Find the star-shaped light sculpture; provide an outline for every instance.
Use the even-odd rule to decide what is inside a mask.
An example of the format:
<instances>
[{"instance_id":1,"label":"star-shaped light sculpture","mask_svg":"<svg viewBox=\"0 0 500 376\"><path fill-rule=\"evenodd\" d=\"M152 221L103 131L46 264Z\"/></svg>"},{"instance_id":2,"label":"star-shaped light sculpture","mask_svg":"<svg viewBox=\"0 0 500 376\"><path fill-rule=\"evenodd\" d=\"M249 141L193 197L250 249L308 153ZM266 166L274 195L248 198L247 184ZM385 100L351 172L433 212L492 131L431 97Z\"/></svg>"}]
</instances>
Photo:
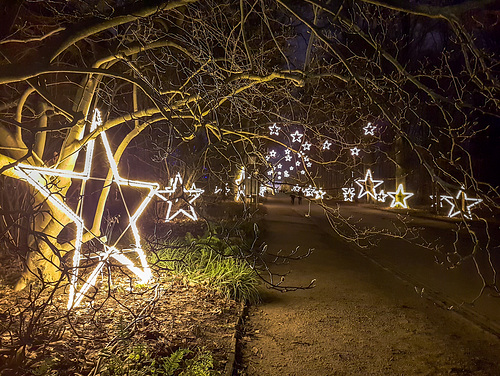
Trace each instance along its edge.
<instances>
[{"instance_id":1,"label":"star-shaped light sculpture","mask_svg":"<svg viewBox=\"0 0 500 376\"><path fill-rule=\"evenodd\" d=\"M385 201L388 196L389 195L385 193L384 190L381 190L377 195L377 200L380 202L385 202Z\"/></svg>"},{"instance_id":2,"label":"star-shaped light sculpture","mask_svg":"<svg viewBox=\"0 0 500 376\"><path fill-rule=\"evenodd\" d=\"M407 200L415 194L409 192L405 192L404 189L403 184L399 184L397 189L396 192L387 192L387 195L392 198L392 201L390 205L391 208L398 207L404 208L408 208Z\"/></svg>"},{"instance_id":3,"label":"star-shaped light sculpture","mask_svg":"<svg viewBox=\"0 0 500 376\"><path fill-rule=\"evenodd\" d=\"M344 201L348 201L353 202L353 201L355 194L355 188L351 187L347 187L349 188L342 188L344 199Z\"/></svg>"},{"instance_id":4,"label":"star-shaped light sculpture","mask_svg":"<svg viewBox=\"0 0 500 376\"><path fill-rule=\"evenodd\" d=\"M113 258L126 267L140 279L140 283L146 283L152 279L152 274L141 246L141 238L137 226L137 221L150 201L155 195L163 199L165 198L159 194L159 185L155 183L126 179L120 176L117 165L114 159L106 134L103 130L99 136L105 149L108 164L112 172L114 182L121 191L121 186L149 189L148 193L134 213L129 216L129 225L121 235L130 229L133 233L134 243L131 249L118 249L116 243L112 245L107 244L105 238L100 238L92 234L85 226L82 216L69 207L58 192L52 191L46 177L63 177L82 181L81 196L85 194L85 184L88 180L93 179L90 175L95 144L95 140L90 140L87 144L84 168L83 172L77 172L53 168L38 167L25 164L18 164L15 168L18 174L29 182L42 196L46 198L50 205L66 215L77 227L74 243L73 264L70 273L70 282L67 309L76 308L81 302L90 288L95 285L97 279L109 258ZM101 243L103 249L97 256L99 261L89 276L78 291L78 274L80 263L84 258L81 253L81 248L83 243L84 229ZM95 109L89 132L94 132L98 126L103 125L99 110ZM140 267L125 255L123 251L131 251L137 254L140 263ZM80 206L80 211L84 210Z\"/></svg>"},{"instance_id":5,"label":"star-shaped light sculpture","mask_svg":"<svg viewBox=\"0 0 500 376\"><path fill-rule=\"evenodd\" d=\"M456 195L455 199L451 196L441 196L441 200L447 202L450 206L450 210L447 216L451 218L461 213L462 211L456 208L455 202L457 201L461 203L464 208L463 216L467 219L472 219L471 213L471 209L476 205L482 202L484 200L477 198L471 198L467 197L467 195L464 190L460 190ZM470 204L466 203L470 202Z\"/></svg>"},{"instance_id":6,"label":"star-shaped light sculpture","mask_svg":"<svg viewBox=\"0 0 500 376\"><path fill-rule=\"evenodd\" d=\"M306 150L310 151L311 149L312 144L309 142L305 141L302 145L302 149L305 150Z\"/></svg>"},{"instance_id":7,"label":"star-shaped light sculpture","mask_svg":"<svg viewBox=\"0 0 500 376\"><path fill-rule=\"evenodd\" d=\"M301 191L301 187L297 185L296 185L290 189L294 192L299 192Z\"/></svg>"},{"instance_id":8,"label":"star-shaped light sculpture","mask_svg":"<svg viewBox=\"0 0 500 376\"><path fill-rule=\"evenodd\" d=\"M370 169L368 169L365 176L365 179L360 179L355 181L361 188L357 198L361 198L366 195L367 197L370 196L374 199L376 200L377 199L377 195L376 188L382 184L383 184L383 180L375 180L372 178L372 174Z\"/></svg>"},{"instance_id":9,"label":"star-shaped light sculpture","mask_svg":"<svg viewBox=\"0 0 500 376\"><path fill-rule=\"evenodd\" d=\"M196 188L194 183L190 189L185 189L180 173L177 173L170 186L167 188L158 192L160 194L167 194L172 198L167 200L167 210L165 222L170 222L178 216L182 214L190 219L196 221L198 218L193 203L198 198L204 193L203 189ZM172 210L174 205L178 207L176 211Z\"/></svg>"},{"instance_id":10,"label":"star-shaped light sculpture","mask_svg":"<svg viewBox=\"0 0 500 376\"><path fill-rule=\"evenodd\" d=\"M270 134L270 135L274 135L278 136L279 134L280 129L281 131L281 127L277 126L275 122L272 126L269 126Z\"/></svg>"},{"instance_id":11,"label":"star-shaped light sculpture","mask_svg":"<svg viewBox=\"0 0 500 376\"><path fill-rule=\"evenodd\" d=\"M290 166L289 169L291 171L295 170L294 169L294 166Z\"/></svg>"},{"instance_id":12,"label":"star-shaped light sculpture","mask_svg":"<svg viewBox=\"0 0 500 376\"><path fill-rule=\"evenodd\" d=\"M359 148L355 147L350 149L352 157L353 156L359 156L359 152L361 151Z\"/></svg>"},{"instance_id":13,"label":"star-shaped light sculpture","mask_svg":"<svg viewBox=\"0 0 500 376\"><path fill-rule=\"evenodd\" d=\"M292 138L292 143L294 143L296 142L300 143L303 136L303 134L301 134L298 130L289 136L293 137Z\"/></svg>"},{"instance_id":14,"label":"star-shaped light sculpture","mask_svg":"<svg viewBox=\"0 0 500 376\"><path fill-rule=\"evenodd\" d=\"M316 189L314 193L315 193L315 199L317 200L321 200L323 199L325 194L327 193L321 189Z\"/></svg>"},{"instance_id":15,"label":"star-shaped light sculpture","mask_svg":"<svg viewBox=\"0 0 500 376\"><path fill-rule=\"evenodd\" d=\"M269 152L269 156L272 158L274 158L278 155L277 154L275 150L271 150Z\"/></svg>"},{"instance_id":16,"label":"star-shaped light sculpture","mask_svg":"<svg viewBox=\"0 0 500 376\"><path fill-rule=\"evenodd\" d=\"M289 177L289 172L285 170L284 173L283 172L285 178L288 177Z\"/></svg>"},{"instance_id":17,"label":"star-shaped light sculpture","mask_svg":"<svg viewBox=\"0 0 500 376\"><path fill-rule=\"evenodd\" d=\"M322 149L325 150L330 150L330 148L332 145L332 143L327 140L325 140L322 146Z\"/></svg>"},{"instance_id":18,"label":"star-shaped light sculpture","mask_svg":"<svg viewBox=\"0 0 500 376\"><path fill-rule=\"evenodd\" d=\"M309 169L310 168L312 167L312 162L307 162L306 165Z\"/></svg>"},{"instance_id":19,"label":"star-shaped light sculpture","mask_svg":"<svg viewBox=\"0 0 500 376\"><path fill-rule=\"evenodd\" d=\"M297 166L297 167L301 165L301 162L300 161L296 161L295 165Z\"/></svg>"},{"instance_id":20,"label":"star-shaped light sculpture","mask_svg":"<svg viewBox=\"0 0 500 376\"><path fill-rule=\"evenodd\" d=\"M285 155L290 155L291 153L290 149L285 149Z\"/></svg>"},{"instance_id":21,"label":"star-shaped light sculpture","mask_svg":"<svg viewBox=\"0 0 500 376\"><path fill-rule=\"evenodd\" d=\"M377 127L371 124L373 123L369 122L363 129L364 131L364 135L370 135L374 136L374 132L376 128Z\"/></svg>"},{"instance_id":22,"label":"star-shaped light sculpture","mask_svg":"<svg viewBox=\"0 0 500 376\"><path fill-rule=\"evenodd\" d=\"M288 155L285 155L285 161L289 161L288 162L292 160L292 156L290 154L286 154Z\"/></svg>"}]
</instances>

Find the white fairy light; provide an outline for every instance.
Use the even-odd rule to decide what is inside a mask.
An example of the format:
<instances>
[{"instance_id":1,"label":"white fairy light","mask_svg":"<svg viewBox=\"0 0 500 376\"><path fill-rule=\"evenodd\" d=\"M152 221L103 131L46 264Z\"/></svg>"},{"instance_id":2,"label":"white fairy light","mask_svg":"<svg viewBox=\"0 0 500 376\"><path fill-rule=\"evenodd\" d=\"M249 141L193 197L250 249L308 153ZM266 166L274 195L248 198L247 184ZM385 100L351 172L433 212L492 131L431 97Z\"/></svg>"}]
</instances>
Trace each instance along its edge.
<instances>
[{"instance_id":1,"label":"white fairy light","mask_svg":"<svg viewBox=\"0 0 500 376\"><path fill-rule=\"evenodd\" d=\"M308 162L310 159L307 155L303 155L302 158L304 162Z\"/></svg>"},{"instance_id":2,"label":"white fairy light","mask_svg":"<svg viewBox=\"0 0 500 376\"><path fill-rule=\"evenodd\" d=\"M392 202L390 205L391 208L397 207L408 208L407 200L415 194L409 192L405 192L404 189L403 184L400 184L395 192L387 192L387 195L392 198Z\"/></svg>"},{"instance_id":3,"label":"white fairy light","mask_svg":"<svg viewBox=\"0 0 500 376\"><path fill-rule=\"evenodd\" d=\"M352 157L353 156L359 156L359 152L361 151L359 148L355 147L350 149Z\"/></svg>"},{"instance_id":4,"label":"white fairy light","mask_svg":"<svg viewBox=\"0 0 500 376\"><path fill-rule=\"evenodd\" d=\"M297 166L297 167L301 165L301 162L300 161L296 161L295 165Z\"/></svg>"},{"instance_id":5,"label":"white fairy light","mask_svg":"<svg viewBox=\"0 0 500 376\"><path fill-rule=\"evenodd\" d=\"M294 166L290 166L289 169L291 171L295 170L294 169Z\"/></svg>"},{"instance_id":6,"label":"white fairy light","mask_svg":"<svg viewBox=\"0 0 500 376\"><path fill-rule=\"evenodd\" d=\"M302 149L305 150L309 150L309 152L312 145L310 142L305 141L302 145Z\"/></svg>"},{"instance_id":7,"label":"white fairy light","mask_svg":"<svg viewBox=\"0 0 500 376\"><path fill-rule=\"evenodd\" d=\"M327 193L321 189L316 189L314 193L315 195L315 199L317 200L319 200L317 199L322 200L324 196Z\"/></svg>"},{"instance_id":8,"label":"white fairy light","mask_svg":"<svg viewBox=\"0 0 500 376\"><path fill-rule=\"evenodd\" d=\"M286 155L285 156L285 161L289 161L288 162L292 160L292 156L288 154Z\"/></svg>"},{"instance_id":9,"label":"white fairy light","mask_svg":"<svg viewBox=\"0 0 500 376\"><path fill-rule=\"evenodd\" d=\"M141 283L146 283L152 279L152 274L141 246L141 238L137 226L137 221L152 198L156 195L162 199L166 199L159 194L159 185L155 183L124 179L120 175L105 133L101 131L100 136L105 149L109 166L113 174L113 181L119 186L127 186L148 189L149 193L129 219L129 225L126 231L130 228L133 234L134 240L133 251L137 253L141 267L138 267L116 247L107 245L102 238L95 238L103 244L104 251L99 254L99 262L78 292L77 288L78 272L81 259L81 248L83 239L84 223L83 218L70 209L60 196L51 191L47 186L45 176L58 176L73 179L81 179L83 184L90 179L90 174L95 144L95 140L90 140L87 144L87 148L84 169L82 173L51 168L42 168L25 164L18 164L15 168L19 175L28 181L48 202L67 216L77 226L75 241L67 308L71 309L77 307L85 296L88 289L94 285L107 260L111 257L125 266L139 278ZM95 109L90 129L92 133L98 126L103 124L99 110Z\"/></svg>"},{"instance_id":10,"label":"white fairy light","mask_svg":"<svg viewBox=\"0 0 500 376\"><path fill-rule=\"evenodd\" d=\"M268 155L265 156L266 161L269 161L270 160L270 156Z\"/></svg>"},{"instance_id":11,"label":"white fairy light","mask_svg":"<svg viewBox=\"0 0 500 376\"><path fill-rule=\"evenodd\" d=\"M278 164L276 167L278 168L276 169L281 169L282 168L282 164Z\"/></svg>"},{"instance_id":12,"label":"white fairy light","mask_svg":"<svg viewBox=\"0 0 500 376\"><path fill-rule=\"evenodd\" d=\"M274 170L268 170L267 173L268 175L272 175L273 171Z\"/></svg>"},{"instance_id":13,"label":"white fairy light","mask_svg":"<svg viewBox=\"0 0 500 376\"><path fill-rule=\"evenodd\" d=\"M312 166L312 162L307 162L306 164L307 168L311 168Z\"/></svg>"},{"instance_id":14,"label":"white fairy light","mask_svg":"<svg viewBox=\"0 0 500 376\"><path fill-rule=\"evenodd\" d=\"M366 135L374 135L374 132L376 128L376 126L373 126L371 122L370 122L363 128L365 136Z\"/></svg>"},{"instance_id":15,"label":"white fairy light","mask_svg":"<svg viewBox=\"0 0 500 376\"><path fill-rule=\"evenodd\" d=\"M275 150L270 150L269 155L271 158L275 158L277 154Z\"/></svg>"},{"instance_id":16,"label":"white fairy light","mask_svg":"<svg viewBox=\"0 0 500 376\"><path fill-rule=\"evenodd\" d=\"M351 187L342 188L344 199L344 201L348 201L353 202L353 201L355 194L355 188Z\"/></svg>"},{"instance_id":17,"label":"white fairy light","mask_svg":"<svg viewBox=\"0 0 500 376\"><path fill-rule=\"evenodd\" d=\"M303 175L305 175L305 170L301 170L300 173Z\"/></svg>"},{"instance_id":18,"label":"white fairy light","mask_svg":"<svg viewBox=\"0 0 500 376\"><path fill-rule=\"evenodd\" d=\"M281 131L281 127L277 126L275 122L272 126L269 126L270 134L270 135L274 135L278 136L279 134L280 129Z\"/></svg>"},{"instance_id":19,"label":"white fairy light","mask_svg":"<svg viewBox=\"0 0 500 376\"><path fill-rule=\"evenodd\" d=\"M297 185L296 185L290 189L294 192L299 192L301 191L301 187Z\"/></svg>"},{"instance_id":20,"label":"white fairy light","mask_svg":"<svg viewBox=\"0 0 500 376\"><path fill-rule=\"evenodd\" d=\"M330 148L332 145L332 143L327 140L325 140L322 146L322 149L325 150L330 150Z\"/></svg>"},{"instance_id":21,"label":"white fairy light","mask_svg":"<svg viewBox=\"0 0 500 376\"><path fill-rule=\"evenodd\" d=\"M290 155L291 153L290 149L285 149L285 155Z\"/></svg>"},{"instance_id":22,"label":"white fairy light","mask_svg":"<svg viewBox=\"0 0 500 376\"><path fill-rule=\"evenodd\" d=\"M288 171L285 170L284 173L283 172L285 178L290 176Z\"/></svg>"},{"instance_id":23,"label":"white fairy light","mask_svg":"<svg viewBox=\"0 0 500 376\"><path fill-rule=\"evenodd\" d=\"M385 202L385 201L388 196L389 195L385 193L384 190L381 190L377 195L377 200L380 202Z\"/></svg>"},{"instance_id":24,"label":"white fairy light","mask_svg":"<svg viewBox=\"0 0 500 376\"><path fill-rule=\"evenodd\" d=\"M290 135L292 138L292 143L296 142L300 143L303 136L303 134L299 133L298 129L297 131L294 131L296 132Z\"/></svg>"},{"instance_id":25,"label":"white fairy light","mask_svg":"<svg viewBox=\"0 0 500 376\"><path fill-rule=\"evenodd\" d=\"M167 199L167 205L168 205L166 217L164 222L170 222L179 215L183 214L190 219L196 221L198 218L194 208L193 204L196 199L200 197L204 190L196 188L194 182L190 189L186 189L183 185L182 177L181 177L180 173L177 173L170 187L158 192L162 194L165 193L170 195L168 196L173 196L179 190L177 186L180 186L181 198L175 197L173 199L174 201ZM173 204L178 202L180 201L182 205L187 206L187 210L181 207L176 211L172 215L172 210ZM188 199L183 198L184 194L188 194Z\"/></svg>"},{"instance_id":26,"label":"white fairy light","mask_svg":"<svg viewBox=\"0 0 500 376\"><path fill-rule=\"evenodd\" d=\"M376 200L377 198L376 188L382 184L383 184L383 180L375 180L372 178L372 174L370 169L368 169L365 176L365 179L360 179L355 181L355 183L359 185L361 189L358 195L358 198L361 198L366 195L366 196L370 196L374 199Z\"/></svg>"}]
</instances>

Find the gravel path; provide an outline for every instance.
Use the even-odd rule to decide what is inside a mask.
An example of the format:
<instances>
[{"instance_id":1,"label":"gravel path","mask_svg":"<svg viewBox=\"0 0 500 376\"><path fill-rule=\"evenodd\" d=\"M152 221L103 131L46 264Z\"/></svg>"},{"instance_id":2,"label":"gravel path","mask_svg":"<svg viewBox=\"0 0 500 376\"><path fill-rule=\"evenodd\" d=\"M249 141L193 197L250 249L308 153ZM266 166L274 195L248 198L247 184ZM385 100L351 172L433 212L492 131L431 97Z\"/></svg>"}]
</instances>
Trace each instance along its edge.
<instances>
[{"instance_id":1,"label":"gravel path","mask_svg":"<svg viewBox=\"0 0 500 376\"><path fill-rule=\"evenodd\" d=\"M285 199L272 199L267 203L266 238L270 252L293 250L298 244L304 253L310 246L316 250L309 258L278 267L283 271L291 271L286 283L307 285L313 279L317 280L315 289L301 290L284 294L271 290L264 292L263 304L250 308L245 321L245 332L241 341L241 354L239 374L249 376L298 375L500 375L500 339L481 330L453 312L444 310L416 294L415 290L316 227L311 220L299 215Z\"/></svg>"}]
</instances>

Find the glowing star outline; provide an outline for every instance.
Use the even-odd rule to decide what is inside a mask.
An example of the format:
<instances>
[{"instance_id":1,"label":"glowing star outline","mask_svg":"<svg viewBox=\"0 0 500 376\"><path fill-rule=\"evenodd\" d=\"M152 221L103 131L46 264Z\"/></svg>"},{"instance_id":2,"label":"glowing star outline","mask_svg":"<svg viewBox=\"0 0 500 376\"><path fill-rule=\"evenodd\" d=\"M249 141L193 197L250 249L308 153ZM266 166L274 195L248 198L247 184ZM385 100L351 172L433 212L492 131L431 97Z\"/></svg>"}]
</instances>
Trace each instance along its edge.
<instances>
[{"instance_id":1,"label":"glowing star outline","mask_svg":"<svg viewBox=\"0 0 500 376\"><path fill-rule=\"evenodd\" d=\"M315 198L316 200L320 199L318 200L323 200L324 196L327 193L324 191L320 188L320 189L315 190Z\"/></svg>"},{"instance_id":2,"label":"glowing star outline","mask_svg":"<svg viewBox=\"0 0 500 376\"><path fill-rule=\"evenodd\" d=\"M330 150L330 148L332 145L332 143L327 140L325 140L322 146L322 150Z\"/></svg>"},{"instance_id":3,"label":"glowing star outline","mask_svg":"<svg viewBox=\"0 0 500 376\"><path fill-rule=\"evenodd\" d=\"M344 201L348 201L353 202L353 201L355 194L355 188L351 187L344 187L342 189L344 197Z\"/></svg>"},{"instance_id":4,"label":"glowing star outline","mask_svg":"<svg viewBox=\"0 0 500 376\"><path fill-rule=\"evenodd\" d=\"M269 126L270 134L270 135L274 135L278 136L279 134L280 129L281 131L281 127L277 126L275 122L272 126Z\"/></svg>"},{"instance_id":5,"label":"glowing star outline","mask_svg":"<svg viewBox=\"0 0 500 376\"><path fill-rule=\"evenodd\" d=\"M370 169L368 169L365 175L365 179L359 179L354 182L359 185L361 189L358 195L358 198L361 198L366 195L372 197L375 201L377 198L377 194L375 189L379 186L385 181L381 180L374 180ZM373 186L368 188L370 181ZM370 188L370 190L366 189Z\"/></svg>"},{"instance_id":6,"label":"glowing star outline","mask_svg":"<svg viewBox=\"0 0 500 376\"><path fill-rule=\"evenodd\" d=\"M389 195L385 193L384 190L381 190L377 195L377 200L380 202L385 202L385 201L388 196Z\"/></svg>"},{"instance_id":7,"label":"glowing star outline","mask_svg":"<svg viewBox=\"0 0 500 376\"><path fill-rule=\"evenodd\" d=\"M170 187L165 189L158 192L160 194L167 194L170 196L174 194L177 190L178 185L181 185L183 194L187 194L190 196L189 200L186 200L186 203L189 208L188 211L182 208L178 209L174 214L171 214L173 203L171 199L166 199L167 204L168 206L166 215L165 222L170 222L179 215L182 214L195 222L198 218L194 209L193 202L198 198L204 193L204 190L196 187L194 183L190 189L186 189L183 185L183 181L180 173L176 173L175 177L171 183ZM175 202L178 202L179 198L175 198Z\"/></svg>"},{"instance_id":8,"label":"glowing star outline","mask_svg":"<svg viewBox=\"0 0 500 376\"><path fill-rule=\"evenodd\" d=\"M281 169L282 168L282 164L279 163L276 167L278 168L276 169Z\"/></svg>"},{"instance_id":9,"label":"glowing star outline","mask_svg":"<svg viewBox=\"0 0 500 376\"><path fill-rule=\"evenodd\" d=\"M285 149L285 155L290 155L291 153L290 149Z\"/></svg>"},{"instance_id":10,"label":"glowing star outline","mask_svg":"<svg viewBox=\"0 0 500 376\"><path fill-rule=\"evenodd\" d=\"M310 142L306 141L302 144L302 149L305 150L306 150L310 151L311 149L312 144Z\"/></svg>"},{"instance_id":11,"label":"glowing star outline","mask_svg":"<svg viewBox=\"0 0 500 376\"><path fill-rule=\"evenodd\" d=\"M441 201L446 201L451 206L448 215L449 219L461 213L461 210L456 210L455 200L463 200L463 202L467 203L467 201L473 201L473 203L469 205L464 205L466 206L465 211L468 213L462 213L466 219L472 219L471 208L474 206L482 202L483 200L479 198L468 198L466 193L462 190L459 190L455 198L451 196L441 196Z\"/></svg>"},{"instance_id":12,"label":"glowing star outline","mask_svg":"<svg viewBox=\"0 0 500 376\"><path fill-rule=\"evenodd\" d=\"M285 170L283 174L285 178L289 177L289 172Z\"/></svg>"},{"instance_id":13,"label":"glowing star outline","mask_svg":"<svg viewBox=\"0 0 500 376\"><path fill-rule=\"evenodd\" d=\"M274 158L278 155L277 154L275 150L271 150L269 152L269 156L272 158Z\"/></svg>"},{"instance_id":14,"label":"glowing star outline","mask_svg":"<svg viewBox=\"0 0 500 376\"><path fill-rule=\"evenodd\" d=\"M393 208L395 207L408 208L407 200L415 194L409 192L405 192L404 189L403 184L399 184L397 190L394 192L387 192L387 195L392 198L393 201L391 202L390 207Z\"/></svg>"},{"instance_id":15,"label":"glowing star outline","mask_svg":"<svg viewBox=\"0 0 500 376\"><path fill-rule=\"evenodd\" d=\"M291 171L295 170L294 169L294 166L290 166L289 169Z\"/></svg>"},{"instance_id":16,"label":"glowing star outline","mask_svg":"<svg viewBox=\"0 0 500 376\"><path fill-rule=\"evenodd\" d=\"M300 192L301 188L300 186L296 185L290 189L294 192Z\"/></svg>"},{"instance_id":17,"label":"glowing star outline","mask_svg":"<svg viewBox=\"0 0 500 376\"><path fill-rule=\"evenodd\" d=\"M359 152L362 150L356 147L355 147L350 149L352 157L353 156L359 156Z\"/></svg>"},{"instance_id":18,"label":"glowing star outline","mask_svg":"<svg viewBox=\"0 0 500 376\"><path fill-rule=\"evenodd\" d=\"M312 162L307 162L306 165L307 168L311 168L312 166Z\"/></svg>"},{"instance_id":19,"label":"glowing star outline","mask_svg":"<svg viewBox=\"0 0 500 376\"><path fill-rule=\"evenodd\" d=\"M370 135L374 136L374 132L376 128L376 126L373 126L371 122L370 122L363 128L364 132L364 135Z\"/></svg>"},{"instance_id":20,"label":"glowing star outline","mask_svg":"<svg viewBox=\"0 0 500 376\"><path fill-rule=\"evenodd\" d=\"M301 162L300 161L296 161L295 165L297 166L297 167L301 165Z\"/></svg>"},{"instance_id":21,"label":"glowing star outline","mask_svg":"<svg viewBox=\"0 0 500 376\"><path fill-rule=\"evenodd\" d=\"M292 137L292 143L296 142L300 143L303 136L304 135L298 132L300 131L296 130L295 133L289 135Z\"/></svg>"},{"instance_id":22,"label":"glowing star outline","mask_svg":"<svg viewBox=\"0 0 500 376\"><path fill-rule=\"evenodd\" d=\"M289 162L290 161L292 160L292 156L290 154L286 154L288 155L285 155L285 161Z\"/></svg>"},{"instance_id":23,"label":"glowing star outline","mask_svg":"<svg viewBox=\"0 0 500 376\"><path fill-rule=\"evenodd\" d=\"M39 181L46 181L41 176L57 176L82 180L82 190L84 190L86 181L91 179L90 174L95 145L95 139L88 141L87 146L84 169L82 173L66 170L25 165L21 163L14 167L20 176L26 180L55 207L65 214L68 218L74 222L77 228L75 242L69 289L67 309L69 310L78 306L85 296L88 289L94 285L107 260L111 257L125 266L139 278L141 283L148 283L153 277L141 245L141 238L136 223L148 204L155 195L163 199L158 193L160 184L126 179L120 177L106 134L103 130L99 135L105 149L108 163L113 175L113 181L119 186L128 186L149 189L149 193L141 203L132 216L129 215L129 224L122 234L131 229L135 242L133 251L137 253L142 269L138 267L116 247L107 245L103 239L95 237L104 246L104 251L99 254L99 262L95 268L79 290L77 289L78 271L81 259L81 248L83 244L83 232L85 228L83 218L66 205L58 196ZM98 125L102 125L102 118L99 110L95 108L89 132L94 132Z\"/></svg>"}]
</instances>

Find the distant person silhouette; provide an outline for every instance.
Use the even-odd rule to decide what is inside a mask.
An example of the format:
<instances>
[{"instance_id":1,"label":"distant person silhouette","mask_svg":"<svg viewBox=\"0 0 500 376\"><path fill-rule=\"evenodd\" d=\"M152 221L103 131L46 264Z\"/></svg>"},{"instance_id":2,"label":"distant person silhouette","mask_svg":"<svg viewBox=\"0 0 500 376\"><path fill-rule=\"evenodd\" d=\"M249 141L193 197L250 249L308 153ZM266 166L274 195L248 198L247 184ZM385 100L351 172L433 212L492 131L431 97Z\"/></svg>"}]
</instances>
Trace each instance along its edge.
<instances>
[{"instance_id":1,"label":"distant person silhouette","mask_svg":"<svg viewBox=\"0 0 500 376\"><path fill-rule=\"evenodd\" d=\"M293 206L295 202L295 196L296 198L295 194L291 193L293 194L290 194L291 202Z\"/></svg>"},{"instance_id":2,"label":"distant person silhouette","mask_svg":"<svg viewBox=\"0 0 500 376\"><path fill-rule=\"evenodd\" d=\"M301 205L302 201L302 195L303 197L302 192L300 192L298 196L298 204Z\"/></svg>"}]
</instances>

